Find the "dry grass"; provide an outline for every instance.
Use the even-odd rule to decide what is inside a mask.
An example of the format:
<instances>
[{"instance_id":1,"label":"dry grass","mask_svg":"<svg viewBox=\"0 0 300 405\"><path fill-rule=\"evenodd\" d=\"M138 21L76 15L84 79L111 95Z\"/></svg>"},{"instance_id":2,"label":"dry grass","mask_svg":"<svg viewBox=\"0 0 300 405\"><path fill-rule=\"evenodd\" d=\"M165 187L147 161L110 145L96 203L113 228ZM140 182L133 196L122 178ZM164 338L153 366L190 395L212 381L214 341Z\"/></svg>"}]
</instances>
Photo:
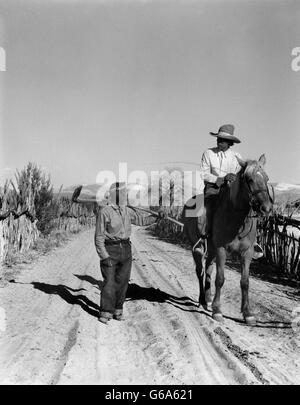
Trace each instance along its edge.
<instances>
[{"instance_id":1,"label":"dry grass","mask_svg":"<svg viewBox=\"0 0 300 405\"><path fill-rule=\"evenodd\" d=\"M25 252L21 252L16 249L12 250L8 256L7 256L3 266L2 267L2 281L6 281L14 278L19 271L22 266L33 262L43 255L46 255L54 249L64 245L70 238L71 234L65 231L59 230L55 230L46 236L41 236L36 240L31 249Z\"/></svg>"}]
</instances>

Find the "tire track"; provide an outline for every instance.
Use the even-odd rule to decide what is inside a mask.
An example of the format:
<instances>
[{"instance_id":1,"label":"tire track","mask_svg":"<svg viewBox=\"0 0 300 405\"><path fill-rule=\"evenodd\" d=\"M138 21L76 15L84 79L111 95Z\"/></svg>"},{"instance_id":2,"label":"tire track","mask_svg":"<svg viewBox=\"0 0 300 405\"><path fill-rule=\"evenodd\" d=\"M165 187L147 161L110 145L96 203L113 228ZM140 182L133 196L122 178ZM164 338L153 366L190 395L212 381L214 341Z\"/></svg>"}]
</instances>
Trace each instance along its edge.
<instances>
[{"instance_id":1,"label":"tire track","mask_svg":"<svg viewBox=\"0 0 300 405\"><path fill-rule=\"evenodd\" d=\"M225 324L221 325L212 320L210 314L197 307L198 284L190 252L153 237L146 231L135 227L132 237L134 257L132 274L125 309L126 320L122 322L111 320L107 326L99 323L96 316L99 303L99 290L98 283L100 276L99 262L93 243L93 229L78 234L66 246L57 249L31 265L26 265L14 284L3 290L4 306L8 315L8 326L6 336L0 336L0 383L16 384L175 384L239 384L294 383L299 375L299 365L295 353L299 348L288 329L264 329L264 320L260 321L260 328L250 328L241 323L238 317L238 274L230 273L227 282L231 289L223 294L224 314L232 311L233 316L226 318ZM255 281L255 294L259 310L270 307L267 327L272 326L271 316L280 310L280 322L284 321L290 301L283 297L280 301L272 296L268 285ZM267 296L268 302L262 301L261 295Z\"/></svg>"},{"instance_id":2,"label":"tire track","mask_svg":"<svg viewBox=\"0 0 300 405\"><path fill-rule=\"evenodd\" d=\"M257 327L249 327L245 325L239 312L240 290L239 286L240 276L237 272L227 269L227 282L222 292L225 323L221 325L209 318L205 317L206 325L201 329L213 343L220 356L225 352L230 358L234 357L241 368L246 367L255 379L255 383L270 384L298 384L300 380L300 356L297 352L298 344L291 328L290 322L286 317L292 307L298 303L283 293L283 298L279 301L277 296L273 296L270 285L260 280L251 279L253 299L253 305L259 310ZM198 296L198 283L194 268L194 264L190 252L177 246L146 235L143 229L137 229L135 235L140 245L138 250L156 266L151 271L151 275L156 269L158 277L162 278L166 289L171 288L179 295L184 291L189 291L193 299ZM199 319L201 311L197 310L191 310L189 316L193 316ZM223 331L222 336L216 330ZM278 285L277 289L285 290ZM150 259L155 256L155 262ZM232 344L227 344L230 340Z\"/></svg>"},{"instance_id":3,"label":"tire track","mask_svg":"<svg viewBox=\"0 0 300 405\"><path fill-rule=\"evenodd\" d=\"M192 358L198 357L197 365L204 365L202 375L204 374L210 383L219 384L245 384L249 382L256 383L260 382L246 367L234 358L226 348L220 347L221 341L217 341L207 328L213 326L214 321L206 317L201 319L201 312L196 306L195 309L184 313L184 316L179 316L187 336L189 336L190 346L196 348ZM134 245L137 250L135 253L141 263L135 262L138 274L145 283L146 277L143 273L143 269L147 268L148 284L151 281L154 285L162 287L168 291L171 291L179 297L183 292L182 284L175 278L176 285L174 285L174 278L169 279L162 274L165 261L165 257L161 255L161 251L159 251L159 256L162 260L155 260L155 265L150 257L157 256L156 245L155 248L155 253L153 253L153 244L146 250L144 244L149 245L144 238L139 237L140 232L137 230L133 238ZM173 272L169 263L178 270L178 264L173 258L168 264L168 271ZM168 305L168 310L164 308L163 313L170 312ZM179 313L180 303L175 312ZM171 313L169 317L175 316ZM173 333L172 329L169 333Z\"/></svg>"},{"instance_id":4,"label":"tire track","mask_svg":"<svg viewBox=\"0 0 300 405\"><path fill-rule=\"evenodd\" d=\"M78 289L82 289L82 281L75 279L69 282L72 272L78 262L78 255L88 259L88 255L92 250L92 246L87 250L85 244L82 244L82 240L90 239L90 231L85 231L71 239L67 245L56 249L45 256L40 257L35 263L25 266L23 270L8 287L13 297L12 301L14 312L10 313L10 308L6 308L9 320L6 336L1 339L1 348L0 353L1 357L0 378L1 383L12 384L50 384L56 381L64 365L71 346L76 343L75 338L79 315L78 306L68 304L55 294L56 286L72 284ZM41 285L43 289L36 288Z\"/></svg>"}]
</instances>

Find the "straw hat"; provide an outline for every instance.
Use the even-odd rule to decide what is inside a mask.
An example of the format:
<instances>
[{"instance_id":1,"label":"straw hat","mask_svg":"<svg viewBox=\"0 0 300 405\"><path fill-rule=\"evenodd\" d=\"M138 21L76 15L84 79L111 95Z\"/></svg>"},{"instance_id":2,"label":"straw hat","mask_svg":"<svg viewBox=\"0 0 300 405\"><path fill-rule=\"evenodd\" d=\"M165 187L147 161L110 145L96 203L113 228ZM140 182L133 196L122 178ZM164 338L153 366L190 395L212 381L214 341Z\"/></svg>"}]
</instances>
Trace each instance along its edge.
<instances>
[{"instance_id":1,"label":"straw hat","mask_svg":"<svg viewBox=\"0 0 300 405\"><path fill-rule=\"evenodd\" d=\"M230 124L225 124L220 127L218 133L216 133L210 132L211 135L217 137L224 139L229 140L235 143L239 143L241 142L238 138L233 135L234 131L234 126Z\"/></svg>"}]
</instances>

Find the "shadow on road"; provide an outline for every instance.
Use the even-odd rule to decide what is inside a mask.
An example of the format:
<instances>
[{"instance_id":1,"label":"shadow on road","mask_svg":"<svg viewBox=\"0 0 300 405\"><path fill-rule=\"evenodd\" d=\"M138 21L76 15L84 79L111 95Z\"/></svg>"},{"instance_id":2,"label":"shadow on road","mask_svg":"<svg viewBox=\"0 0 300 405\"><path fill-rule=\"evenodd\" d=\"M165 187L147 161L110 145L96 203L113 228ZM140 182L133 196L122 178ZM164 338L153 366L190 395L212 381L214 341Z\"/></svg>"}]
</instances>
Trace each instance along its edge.
<instances>
[{"instance_id":1,"label":"shadow on road","mask_svg":"<svg viewBox=\"0 0 300 405\"><path fill-rule=\"evenodd\" d=\"M188 296L178 297L167 293L159 289L156 289L152 287L142 287L137 284L133 283L129 283L126 298L127 301L132 300L146 300L152 302L163 303L168 301L186 306L196 306L197 302L193 300ZM79 279L90 283L95 286L98 286L101 291L103 285L103 281L97 280L91 276L74 274Z\"/></svg>"},{"instance_id":2,"label":"shadow on road","mask_svg":"<svg viewBox=\"0 0 300 405\"><path fill-rule=\"evenodd\" d=\"M142 287L134 283L128 285L126 297L126 301L145 300L152 302L169 304L185 312L202 314L208 317L212 317L210 312L198 309L198 303L187 296L179 297L169 294L159 289L156 289L152 287ZM82 294L76 295L71 293L77 293L82 291L86 291L84 288L76 289L63 285L54 285L38 282L32 282L33 287L49 295L57 295L71 305L78 305L86 312L92 316L98 318L100 307ZM256 325L251 327L259 328L292 329L291 322L273 321L262 321L258 320ZM73 274L78 278L91 284L98 287L100 292L104 282L87 275L81 275ZM245 324L244 320L223 314L224 318L249 327ZM21 284L25 284L12 281L12 283Z\"/></svg>"},{"instance_id":3,"label":"shadow on road","mask_svg":"<svg viewBox=\"0 0 300 405\"><path fill-rule=\"evenodd\" d=\"M137 300L142 299L147 300L151 302L155 302L162 303L168 301L180 304L187 306L194 306L198 303L187 296L179 297L169 294L159 289L156 289L152 287L142 287L135 283L131 283L128 287L127 294L126 296L127 300Z\"/></svg>"},{"instance_id":4,"label":"shadow on road","mask_svg":"<svg viewBox=\"0 0 300 405\"><path fill-rule=\"evenodd\" d=\"M142 287L134 283L131 284L129 284L126 296L126 301L139 300L146 300L150 302L165 303L169 304L183 311L191 313L196 313L203 314L209 316L208 312L197 309L192 308L198 308L198 303L187 296L179 297L169 294L159 289L156 289L152 287Z\"/></svg>"},{"instance_id":5,"label":"shadow on road","mask_svg":"<svg viewBox=\"0 0 300 405\"><path fill-rule=\"evenodd\" d=\"M255 328L263 328L282 329L292 329L292 327L291 322L281 321L262 321L258 319L257 318L256 325L250 327ZM229 316L223 314L223 318L234 321L235 322L245 326L245 327L249 327L242 318L237 318Z\"/></svg>"},{"instance_id":6,"label":"shadow on road","mask_svg":"<svg viewBox=\"0 0 300 405\"><path fill-rule=\"evenodd\" d=\"M190 307L197 307L197 302L186 296L180 297L174 296L163 291L152 287L142 287L134 283L129 284L126 296L126 301L142 300L146 300L150 302L165 303L170 304L179 309L184 311L201 313L205 315L209 315L206 312L195 309L191 309ZM59 296L68 303L72 305L78 305L89 314L97 318L98 319L100 307L82 294L77 295L71 293L77 293L82 291L86 291L84 288L76 289L63 285L54 285L38 282L31 282L30 284L36 289L50 295L57 295ZM88 282L93 285L98 287L101 292L103 281L97 280L91 276L74 274L80 280ZM24 284L13 281L13 283Z\"/></svg>"},{"instance_id":7,"label":"shadow on road","mask_svg":"<svg viewBox=\"0 0 300 405\"><path fill-rule=\"evenodd\" d=\"M91 284L98 287L101 292L101 290L103 285L103 281L99 280L97 280L94 278L88 275L82 275L74 274L77 278L83 281L89 282Z\"/></svg>"},{"instance_id":8,"label":"shadow on road","mask_svg":"<svg viewBox=\"0 0 300 405\"><path fill-rule=\"evenodd\" d=\"M187 296L179 297L169 294L159 289L156 289L152 287L142 287L135 283L129 283L128 288L126 295L126 301L142 300L146 300L150 302L163 303L170 304L179 309L188 312L195 312L203 314L208 316L208 313L197 309L192 309L191 307L198 308L198 303ZM91 276L74 274L78 278L88 282L95 286L98 286L101 291L103 285L102 281L97 280Z\"/></svg>"},{"instance_id":9,"label":"shadow on road","mask_svg":"<svg viewBox=\"0 0 300 405\"><path fill-rule=\"evenodd\" d=\"M91 315L98 318L99 314L99 306L91 301L86 296L81 294L79 295L74 295L70 292L78 292L86 289L73 289L67 286L63 285L54 285L43 283L35 282L30 283L37 289L47 294L53 295L58 295L64 300L68 303L74 305L78 305L84 310Z\"/></svg>"}]
</instances>

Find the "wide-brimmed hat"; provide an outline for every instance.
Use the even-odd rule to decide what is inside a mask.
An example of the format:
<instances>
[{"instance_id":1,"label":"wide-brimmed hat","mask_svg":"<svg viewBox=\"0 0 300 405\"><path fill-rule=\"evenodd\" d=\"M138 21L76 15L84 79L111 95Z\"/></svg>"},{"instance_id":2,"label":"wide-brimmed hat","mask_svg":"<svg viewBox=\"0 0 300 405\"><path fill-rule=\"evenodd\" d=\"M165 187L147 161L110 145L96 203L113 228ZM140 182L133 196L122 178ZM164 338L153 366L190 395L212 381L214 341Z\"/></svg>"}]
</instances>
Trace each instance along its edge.
<instances>
[{"instance_id":1,"label":"wide-brimmed hat","mask_svg":"<svg viewBox=\"0 0 300 405\"><path fill-rule=\"evenodd\" d=\"M117 191L123 191L127 190L126 183L124 182L117 182L113 183L110 187L109 192L111 194Z\"/></svg>"},{"instance_id":2,"label":"wide-brimmed hat","mask_svg":"<svg viewBox=\"0 0 300 405\"><path fill-rule=\"evenodd\" d=\"M216 133L210 132L211 135L217 137L224 139L229 140L235 143L239 143L241 142L238 138L233 135L234 131L234 126L230 124L225 124L220 127L218 133Z\"/></svg>"},{"instance_id":3,"label":"wide-brimmed hat","mask_svg":"<svg viewBox=\"0 0 300 405\"><path fill-rule=\"evenodd\" d=\"M109 190L108 199L110 203L122 206L127 204L127 190L126 183L124 182L116 182L111 185Z\"/></svg>"}]
</instances>

